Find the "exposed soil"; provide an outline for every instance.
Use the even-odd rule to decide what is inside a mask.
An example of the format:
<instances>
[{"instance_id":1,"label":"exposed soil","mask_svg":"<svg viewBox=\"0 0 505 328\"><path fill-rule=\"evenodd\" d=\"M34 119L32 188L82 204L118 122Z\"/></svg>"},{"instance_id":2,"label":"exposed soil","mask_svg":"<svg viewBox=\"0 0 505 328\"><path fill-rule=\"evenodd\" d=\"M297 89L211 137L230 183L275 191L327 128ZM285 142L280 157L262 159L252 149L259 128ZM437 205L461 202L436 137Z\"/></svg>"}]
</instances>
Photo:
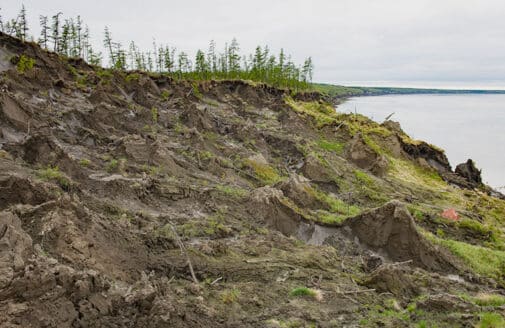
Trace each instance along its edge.
<instances>
[{"instance_id":1,"label":"exposed soil","mask_svg":"<svg viewBox=\"0 0 505 328\"><path fill-rule=\"evenodd\" d=\"M447 249L427 239L403 203L437 202L448 193L461 192L449 185L439 192L402 182L394 177L388 153L415 166L422 157L437 171L453 174L445 156L428 145L414 146L400 143L401 128L392 126L389 137L373 139L387 150L381 155L362 136L336 124L318 127L311 118L292 109L285 99L322 105L325 101L317 92L292 95L290 91L242 81L176 81L169 77L135 72L119 72L90 66L80 60L62 58L0 33L0 327L303 327L414 326L422 320L434 320L441 327L453 325L452 313L472 314L458 317L458 324L469 326L478 323L480 307L456 295L483 292L503 294L503 281L480 276ZM13 63L22 54L36 60L34 68L20 73ZM424 296L419 306L426 312L409 314L406 306ZM296 287L310 287L314 292L300 298L292 294ZM391 298L399 304L389 316ZM320 147L321 140L331 140L330 147ZM465 181L476 177L458 176ZM503 307L492 310L503 314Z\"/></svg>"}]
</instances>

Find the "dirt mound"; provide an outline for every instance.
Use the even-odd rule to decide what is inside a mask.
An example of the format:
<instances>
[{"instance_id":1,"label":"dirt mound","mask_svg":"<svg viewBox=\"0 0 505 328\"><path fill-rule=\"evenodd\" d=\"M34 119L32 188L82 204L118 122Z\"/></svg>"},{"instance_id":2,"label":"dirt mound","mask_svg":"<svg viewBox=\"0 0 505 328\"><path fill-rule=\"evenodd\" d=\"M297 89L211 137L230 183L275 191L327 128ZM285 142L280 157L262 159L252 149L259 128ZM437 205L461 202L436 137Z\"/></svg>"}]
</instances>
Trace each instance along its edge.
<instances>
[{"instance_id":1,"label":"dirt mound","mask_svg":"<svg viewBox=\"0 0 505 328\"><path fill-rule=\"evenodd\" d=\"M266 222L270 226L286 235L297 235L302 217L291 207L286 204L286 198L281 190L266 186L264 187L258 188L251 193L251 200L250 211L254 212L260 218Z\"/></svg>"},{"instance_id":2,"label":"dirt mound","mask_svg":"<svg viewBox=\"0 0 505 328\"><path fill-rule=\"evenodd\" d=\"M420 276L416 277L415 273L409 268L404 265L383 264L376 269L371 274L362 284L368 287L376 289L379 292L387 292L403 299L409 299L417 296L422 293L422 289L420 285Z\"/></svg>"},{"instance_id":3,"label":"dirt mound","mask_svg":"<svg viewBox=\"0 0 505 328\"><path fill-rule=\"evenodd\" d=\"M290 175L289 179L281 183L277 187L283 191L284 195L293 200L299 207L304 208L324 208L328 205L322 202L316 197L315 192L308 179L302 176L294 173Z\"/></svg>"},{"instance_id":4,"label":"dirt mound","mask_svg":"<svg viewBox=\"0 0 505 328\"><path fill-rule=\"evenodd\" d=\"M367 145L361 134L357 134L353 139L347 151L347 155L350 161L357 165L359 168L363 169L368 170L377 176L382 176L386 173L388 166L388 161L384 156L379 154Z\"/></svg>"},{"instance_id":5,"label":"dirt mound","mask_svg":"<svg viewBox=\"0 0 505 328\"><path fill-rule=\"evenodd\" d=\"M377 252L392 261L412 261L413 265L421 267L430 270L448 272L456 271L458 267L452 256L444 250L435 246L420 234L417 229L413 219L408 211L403 204L397 201L391 201L383 206L366 212L353 218L347 220L344 225L350 228L361 244Z\"/></svg>"}]
</instances>

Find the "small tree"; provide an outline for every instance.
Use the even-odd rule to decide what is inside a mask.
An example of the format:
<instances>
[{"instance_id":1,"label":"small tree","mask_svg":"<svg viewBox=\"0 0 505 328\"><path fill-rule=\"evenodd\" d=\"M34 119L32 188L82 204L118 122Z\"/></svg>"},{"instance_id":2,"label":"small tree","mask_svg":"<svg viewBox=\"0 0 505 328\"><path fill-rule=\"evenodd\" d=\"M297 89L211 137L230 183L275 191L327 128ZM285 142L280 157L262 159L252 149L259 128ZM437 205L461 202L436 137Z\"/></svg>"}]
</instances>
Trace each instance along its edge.
<instances>
[{"instance_id":1,"label":"small tree","mask_svg":"<svg viewBox=\"0 0 505 328\"><path fill-rule=\"evenodd\" d=\"M22 7L17 19L19 28L19 38L24 41L25 40L26 40L28 30L29 30L27 23L26 16L26 10L24 5L22 5Z\"/></svg>"},{"instance_id":2,"label":"small tree","mask_svg":"<svg viewBox=\"0 0 505 328\"><path fill-rule=\"evenodd\" d=\"M53 42L53 49L55 52L59 52L60 34L60 17L63 13L62 12L58 12L57 14L52 16L51 37L51 38Z\"/></svg>"},{"instance_id":3,"label":"small tree","mask_svg":"<svg viewBox=\"0 0 505 328\"><path fill-rule=\"evenodd\" d=\"M43 48L48 49L48 40L50 29L48 26L48 18L47 16L39 15L39 20L41 28L41 32L40 37L38 42Z\"/></svg>"}]
</instances>

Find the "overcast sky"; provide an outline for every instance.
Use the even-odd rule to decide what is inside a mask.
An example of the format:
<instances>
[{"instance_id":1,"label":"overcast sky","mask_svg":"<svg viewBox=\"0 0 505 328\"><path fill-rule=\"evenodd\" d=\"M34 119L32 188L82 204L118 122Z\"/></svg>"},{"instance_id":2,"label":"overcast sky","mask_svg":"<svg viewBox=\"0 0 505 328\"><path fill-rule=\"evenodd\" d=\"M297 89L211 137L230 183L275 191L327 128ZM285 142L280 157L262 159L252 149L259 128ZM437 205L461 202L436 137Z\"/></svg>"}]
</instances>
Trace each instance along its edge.
<instances>
[{"instance_id":1,"label":"overcast sky","mask_svg":"<svg viewBox=\"0 0 505 328\"><path fill-rule=\"evenodd\" d=\"M284 48L300 64L306 56L312 56L315 64L315 81L353 84L373 84L432 86L474 86L505 87L505 0L355 0L254 0L250 1L228 0L167 0L163 1L137 0L89 0L81 1L59 0L28 0L22 1L2 0L1 13L3 17L14 18L23 2L27 9L33 33L38 33L38 15L51 15L61 10L66 17L80 15L89 26L97 44L101 43L104 25L109 26L115 39L125 44L132 39L145 48L150 47L154 39L192 53L198 48L206 49L209 41L213 39L220 45L236 36L244 52L252 51L256 44L267 44L273 49Z\"/></svg>"}]
</instances>

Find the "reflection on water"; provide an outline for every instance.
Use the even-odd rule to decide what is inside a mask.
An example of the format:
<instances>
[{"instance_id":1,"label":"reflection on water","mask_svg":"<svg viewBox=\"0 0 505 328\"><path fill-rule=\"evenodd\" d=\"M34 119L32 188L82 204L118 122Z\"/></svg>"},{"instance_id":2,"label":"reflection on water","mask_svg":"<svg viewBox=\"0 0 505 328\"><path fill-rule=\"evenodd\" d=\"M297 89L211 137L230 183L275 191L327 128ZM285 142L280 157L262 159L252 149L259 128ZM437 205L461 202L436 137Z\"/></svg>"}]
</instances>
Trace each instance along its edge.
<instances>
[{"instance_id":1,"label":"reflection on water","mask_svg":"<svg viewBox=\"0 0 505 328\"><path fill-rule=\"evenodd\" d=\"M391 119L400 122L403 130L413 138L424 140L445 149L450 162L453 167L471 158L475 161L478 167L482 169L483 181L496 189L505 185L505 95L406 95L363 97L353 98L338 106L337 110L343 112L356 112L368 116L378 122L382 122L389 114L394 113Z\"/></svg>"}]
</instances>

